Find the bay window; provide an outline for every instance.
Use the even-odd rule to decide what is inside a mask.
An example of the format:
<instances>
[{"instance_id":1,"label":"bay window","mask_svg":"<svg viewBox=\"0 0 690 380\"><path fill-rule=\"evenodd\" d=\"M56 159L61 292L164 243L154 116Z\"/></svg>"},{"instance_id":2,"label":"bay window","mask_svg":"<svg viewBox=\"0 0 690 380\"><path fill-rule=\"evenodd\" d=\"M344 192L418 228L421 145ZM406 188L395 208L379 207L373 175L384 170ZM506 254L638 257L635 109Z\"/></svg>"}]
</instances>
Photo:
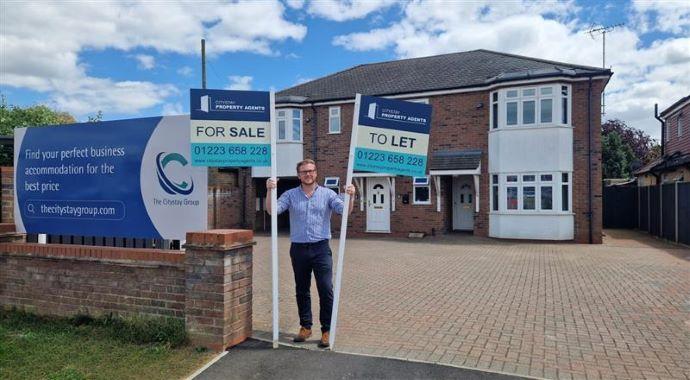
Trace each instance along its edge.
<instances>
[{"instance_id":1,"label":"bay window","mask_svg":"<svg viewBox=\"0 0 690 380\"><path fill-rule=\"evenodd\" d=\"M276 120L278 132L277 141L280 142L302 142L302 109L278 109L276 112Z\"/></svg>"},{"instance_id":2,"label":"bay window","mask_svg":"<svg viewBox=\"0 0 690 380\"><path fill-rule=\"evenodd\" d=\"M491 174L491 212L526 213L524 214L543 213L557 214L570 212L570 173L531 173L527 174ZM554 204L562 204L561 210L555 209ZM561 188L560 194L554 191L560 184Z\"/></svg>"},{"instance_id":3,"label":"bay window","mask_svg":"<svg viewBox=\"0 0 690 380\"><path fill-rule=\"evenodd\" d=\"M570 85L549 84L528 87L501 89L491 92L490 97L491 102L490 113L490 129L499 129L503 127L528 127L544 125L569 125L570 97Z\"/></svg>"}]
</instances>

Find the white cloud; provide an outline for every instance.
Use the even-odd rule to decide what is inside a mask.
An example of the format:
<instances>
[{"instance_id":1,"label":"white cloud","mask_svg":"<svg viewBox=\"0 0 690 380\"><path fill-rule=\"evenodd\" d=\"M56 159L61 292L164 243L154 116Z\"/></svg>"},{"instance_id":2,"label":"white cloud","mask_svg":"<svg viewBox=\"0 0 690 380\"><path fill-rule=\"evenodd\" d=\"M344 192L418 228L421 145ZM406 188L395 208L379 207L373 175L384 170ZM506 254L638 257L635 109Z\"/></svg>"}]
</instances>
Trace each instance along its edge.
<instances>
[{"instance_id":1,"label":"white cloud","mask_svg":"<svg viewBox=\"0 0 690 380\"><path fill-rule=\"evenodd\" d=\"M293 85L294 86L308 82L309 82L315 79L316 78L310 78L308 77L306 78L299 76L296 81Z\"/></svg>"},{"instance_id":2,"label":"white cloud","mask_svg":"<svg viewBox=\"0 0 690 380\"><path fill-rule=\"evenodd\" d=\"M225 89L232 90L251 90L251 83L254 77L248 76L228 76L230 83Z\"/></svg>"},{"instance_id":3,"label":"white cloud","mask_svg":"<svg viewBox=\"0 0 690 380\"><path fill-rule=\"evenodd\" d=\"M690 32L690 2L683 0L633 0L632 4L640 31L646 31L655 30L678 34Z\"/></svg>"},{"instance_id":4,"label":"white cloud","mask_svg":"<svg viewBox=\"0 0 690 380\"><path fill-rule=\"evenodd\" d=\"M553 60L601 67L601 36L593 40L586 32L588 25L578 19L579 8L572 3L478 1L474 2L414 1L405 5L403 17L383 28L337 36L333 40L334 44L353 51L382 50L392 48L400 59L479 49L487 49ZM658 41L647 47L642 46L639 30L622 26L607 35L607 66L611 65L614 75L607 88L607 118L619 118L657 138L659 134L658 122L653 118L653 106L656 101L663 109L690 92L690 37L680 36ZM677 4L676 13L682 13L687 6ZM673 13L670 9L663 12Z\"/></svg>"},{"instance_id":5,"label":"white cloud","mask_svg":"<svg viewBox=\"0 0 690 380\"><path fill-rule=\"evenodd\" d=\"M372 13L386 8L396 4L396 0L314 0L309 2L307 10L311 15L335 21L344 21L363 18Z\"/></svg>"},{"instance_id":6,"label":"white cloud","mask_svg":"<svg viewBox=\"0 0 690 380\"><path fill-rule=\"evenodd\" d=\"M110 113L135 113L162 103L164 99L179 92L173 85L159 85L148 82L130 81L115 82L109 79L86 77L76 82L64 81L59 82L59 88L52 93L52 97L58 109L64 110L79 115L84 115L94 113L99 110Z\"/></svg>"},{"instance_id":7,"label":"white cloud","mask_svg":"<svg viewBox=\"0 0 690 380\"><path fill-rule=\"evenodd\" d=\"M162 115L166 116L173 115L179 115L184 114L184 109L181 103L177 102L173 103L165 103L162 108Z\"/></svg>"},{"instance_id":8,"label":"white cloud","mask_svg":"<svg viewBox=\"0 0 690 380\"><path fill-rule=\"evenodd\" d=\"M293 9L300 9L304 7L305 1L306 0L287 0L286 2L288 6L289 7Z\"/></svg>"},{"instance_id":9,"label":"white cloud","mask_svg":"<svg viewBox=\"0 0 690 380\"><path fill-rule=\"evenodd\" d=\"M184 76L191 76L192 72L193 74L193 70L191 67L187 66L183 66L177 70L177 73Z\"/></svg>"},{"instance_id":10,"label":"white cloud","mask_svg":"<svg viewBox=\"0 0 690 380\"><path fill-rule=\"evenodd\" d=\"M138 54L133 57L138 61L139 65L139 68L146 70L154 69L155 65L155 59L153 56L149 55L142 54Z\"/></svg>"},{"instance_id":11,"label":"white cloud","mask_svg":"<svg viewBox=\"0 0 690 380\"><path fill-rule=\"evenodd\" d=\"M2 49L0 63L0 85L46 92L55 103L78 115L92 113L99 109L105 112L134 113L146 108L162 104L165 98L176 91L172 85L147 82L119 82L106 78L97 78L90 75L87 67L80 59L80 54L87 49L117 49L127 52L137 48L151 49L160 53L198 54L200 37L208 37L207 49L210 55L239 51L275 55L272 44L289 39L301 41L306 33L306 26L287 21L284 16L284 6L278 1L247 1L227 2L219 0L201 2L111 1L87 2L57 2L45 1L23 2L0 2L0 45ZM142 68L152 67L156 60L137 57Z\"/></svg>"}]
</instances>

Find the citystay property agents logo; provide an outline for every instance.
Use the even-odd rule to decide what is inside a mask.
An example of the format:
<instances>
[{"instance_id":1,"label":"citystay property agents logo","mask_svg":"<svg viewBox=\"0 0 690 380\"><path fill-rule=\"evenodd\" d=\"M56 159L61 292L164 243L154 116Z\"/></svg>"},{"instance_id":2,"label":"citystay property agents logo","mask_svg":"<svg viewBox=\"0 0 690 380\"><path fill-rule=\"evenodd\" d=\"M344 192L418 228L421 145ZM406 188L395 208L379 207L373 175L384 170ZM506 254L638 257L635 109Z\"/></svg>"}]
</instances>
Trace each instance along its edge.
<instances>
[{"instance_id":1,"label":"citystay property agents logo","mask_svg":"<svg viewBox=\"0 0 690 380\"><path fill-rule=\"evenodd\" d=\"M174 152L169 153L165 152L159 152L156 157L156 171L159 183L162 189L167 193L171 195L179 194L180 195L188 195L192 193L194 189L194 183L191 176L186 176L186 178L178 179L180 170L174 170L169 169L175 166L182 167L186 167L188 164L188 160L181 154Z\"/></svg>"}]
</instances>

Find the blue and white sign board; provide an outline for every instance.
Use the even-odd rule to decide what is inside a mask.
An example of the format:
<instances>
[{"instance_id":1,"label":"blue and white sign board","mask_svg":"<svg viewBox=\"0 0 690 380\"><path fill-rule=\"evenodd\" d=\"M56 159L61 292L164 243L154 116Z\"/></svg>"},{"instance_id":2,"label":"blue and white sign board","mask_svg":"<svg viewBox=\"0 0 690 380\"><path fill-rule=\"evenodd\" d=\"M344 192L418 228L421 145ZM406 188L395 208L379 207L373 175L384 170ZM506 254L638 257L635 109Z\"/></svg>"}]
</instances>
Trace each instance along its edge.
<instances>
[{"instance_id":1,"label":"blue and white sign board","mask_svg":"<svg viewBox=\"0 0 690 380\"><path fill-rule=\"evenodd\" d=\"M186 232L207 229L207 169L190 166L189 121L188 116L170 116L45 127L20 128L15 130L15 222L19 232L51 234L142 238L185 239Z\"/></svg>"},{"instance_id":2,"label":"blue and white sign board","mask_svg":"<svg viewBox=\"0 0 690 380\"><path fill-rule=\"evenodd\" d=\"M195 89L190 89L191 131L192 166L229 166L234 167L271 166L271 154L270 135L271 131L270 116L271 105L269 92Z\"/></svg>"},{"instance_id":3,"label":"blue and white sign board","mask_svg":"<svg viewBox=\"0 0 690 380\"><path fill-rule=\"evenodd\" d=\"M426 175L429 131L430 131L432 107L426 104L367 96L361 96L357 126L357 136L354 157L354 170L402 175L406 176L419 177Z\"/></svg>"}]
</instances>

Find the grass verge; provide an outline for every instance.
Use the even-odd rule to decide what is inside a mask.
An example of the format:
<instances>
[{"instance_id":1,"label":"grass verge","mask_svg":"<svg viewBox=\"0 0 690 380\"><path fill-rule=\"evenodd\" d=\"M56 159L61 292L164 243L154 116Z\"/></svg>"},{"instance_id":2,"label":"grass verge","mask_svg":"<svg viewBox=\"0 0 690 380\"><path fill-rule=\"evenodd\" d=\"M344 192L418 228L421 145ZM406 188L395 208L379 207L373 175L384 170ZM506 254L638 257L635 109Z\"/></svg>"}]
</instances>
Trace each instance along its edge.
<instances>
[{"instance_id":1,"label":"grass verge","mask_svg":"<svg viewBox=\"0 0 690 380\"><path fill-rule=\"evenodd\" d=\"M171 319L121 319L109 317L93 318L82 316L71 318L46 318L23 312L0 310L0 379L109 379L178 379L189 375L212 357L212 353L196 349L186 344L183 322Z\"/></svg>"}]
</instances>

